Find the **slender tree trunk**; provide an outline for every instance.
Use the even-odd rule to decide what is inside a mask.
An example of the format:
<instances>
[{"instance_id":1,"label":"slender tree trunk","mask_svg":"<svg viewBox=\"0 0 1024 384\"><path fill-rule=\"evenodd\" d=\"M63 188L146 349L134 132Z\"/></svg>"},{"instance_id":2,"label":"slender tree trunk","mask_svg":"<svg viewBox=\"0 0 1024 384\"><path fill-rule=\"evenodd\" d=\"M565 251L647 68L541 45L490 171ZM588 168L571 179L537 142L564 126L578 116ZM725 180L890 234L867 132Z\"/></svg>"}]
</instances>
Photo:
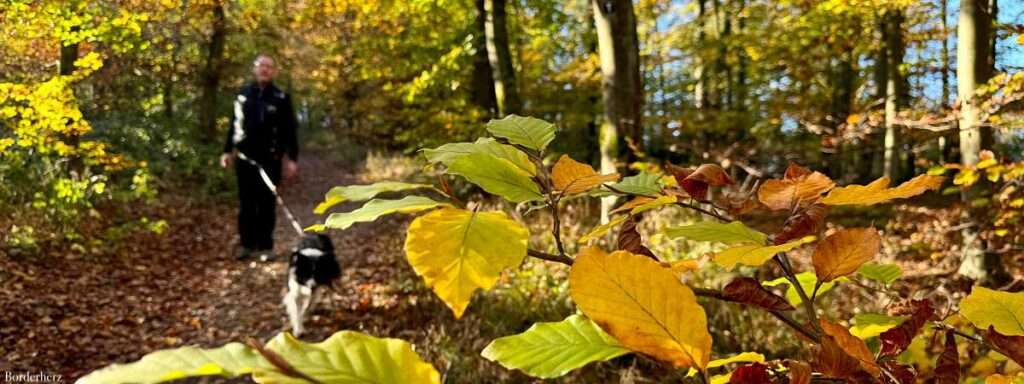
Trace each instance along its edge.
<instances>
[{"instance_id":1,"label":"slender tree trunk","mask_svg":"<svg viewBox=\"0 0 1024 384\"><path fill-rule=\"evenodd\" d=\"M948 21L948 0L939 0L940 4L941 30L942 41L941 45L940 58L942 67L941 72L941 94L940 111L948 106L950 98L950 63L949 46L948 42L949 38ZM939 163L944 163L950 160L948 151L951 147L945 134L938 138Z\"/></svg>"},{"instance_id":2,"label":"slender tree trunk","mask_svg":"<svg viewBox=\"0 0 1024 384\"><path fill-rule=\"evenodd\" d=\"M75 43L66 45L62 43L60 50L60 56L58 72L62 76L70 76L74 71L74 63L79 59L79 44ZM69 162L69 166L73 179L83 175L84 163L75 151ZM73 148L78 148L81 139L78 134L72 133L63 138L64 143ZM72 32L77 32L79 28L77 25L70 28Z\"/></svg>"},{"instance_id":3,"label":"slender tree trunk","mask_svg":"<svg viewBox=\"0 0 1024 384\"><path fill-rule=\"evenodd\" d=\"M208 44L206 61L202 76L200 104L199 109L199 124L200 136L207 144L216 141L216 119L217 95L221 79L221 69L223 58L224 48L227 31L227 25L224 7L222 1L216 1L212 9L213 18L212 33Z\"/></svg>"},{"instance_id":4,"label":"slender tree trunk","mask_svg":"<svg viewBox=\"0 0 1024 384\"><path fill-rule=\"evenodd\" d=\"M641 136L641 124L643 97L643 87L640 71L639 48L635 16L631 0L592 0L595 24L598 40L598 47L603 77L602 84L605 120L601 125L599 137L601 156L601 169L603 173L615 172L622 141L627 138L639 147L642 143ZM604 199L602 203L602 221L606 223L608 212L614 200ZM627 161L632 159L627 154Z\"/></svg>"},{"instance_id":5,"label":"slender tree trunk","mask_svg":"<svg viewBox=\"0 0 1024 384\"><path fill-rule=\"evenodd\" d=\"M906 80L900 71L905 51L902 28L903 16L902 11L888 11L884 16L883 24L886 55L888 61L886 66L885 99L885 112L884 116L885 130L883 175L892 179L899 179L899 154L897 150L899 146L898 129L896 122L899 110L903 107L907 87Z\"/></svg>"},{"instance_id":6,"label":"slender tree trunk","mask_svg":"<svg viewBox=\"0 0 1024 384\"><path fill-rule=\"evenodd\" d=\"M701 48L704 46L706 37L705 27L706 23L706 0L697 0L698 8L698 13L696 21L698 31L696 45L698 52L694 58L694 78L696 82L694 89L694 105L698 112L698 121L703 121L703 112L707 99L707 91L705 81L705 66Z\"/></svg>"},{"instance_id":7,"label":"slender tree trunk","mask_svg":"<svg viewBox=\"0 0 1024 384\"><path fill-rule=\"evenodd\" d=\"M472 97L476 105L489 112L488 118L497 117L499 113L496 97L495 86L495 81L492 73L487 46L487 12L485 6L485 0L475 0L476 10L476 29L474 34L473 45L475 49L472 77Z\"/></svg>"},{"instance_id":8,"label":"slender tree trunk","mask_svg":"<svg viewBox=\"0 0 1024 384\"><path fill-rule=\"evenodd\" d=\"M486 14L485 27L487 52L494 82L494 88L499 115L503 116L518 113L521 107L519 96L517 90L514 69L510 52L506 18L506 0L483 0Z\"/></svg>"},{"instance_id":9,"label":"slender tree trunk","mask_svg":"<svg viewBox=\"0 0 1024 384\"><path fill-rule=\"evenodd\" d=\"M980 151L985 148L986 136L992 137L991 128L982 125L980 108L974 97L976 89L991 77L991 67L988 62L989 55L991 24L985 0L961 0L958 31L957 65L958 97L960 104L960 115L959 122L961 161L964 166L973 166L978 163ZM985 221L985 212L972 206L971 202L980 194L977 186L963 190L962 197L964 209L962 218L969 226L961 231L963 251L959 274L978 281L986 281L991 278L990 269L999 266L998 255L986 256L986 246L980 235L980 227Z\"/></svg>"}]
</instances>

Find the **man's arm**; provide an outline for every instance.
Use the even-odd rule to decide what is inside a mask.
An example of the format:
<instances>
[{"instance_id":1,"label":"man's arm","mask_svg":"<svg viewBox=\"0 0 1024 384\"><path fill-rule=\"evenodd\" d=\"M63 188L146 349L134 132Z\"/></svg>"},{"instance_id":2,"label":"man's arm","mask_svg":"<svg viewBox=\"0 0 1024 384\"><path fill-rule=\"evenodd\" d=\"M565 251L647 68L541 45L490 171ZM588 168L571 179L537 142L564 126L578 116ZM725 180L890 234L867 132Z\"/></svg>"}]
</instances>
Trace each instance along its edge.
<instances>
[{"instance_id":1,"label":"man's arm","mask_svg":"<svg viewBox=\"0 0 1024 384\"><path fill-rule=\"evenodd\" d=\"M235 139L235 135L243 135L244 112L243 105L243 96L237 94L234 103L232 125L226 130L226 136L220 163L223 168L227 168L230 167L233 159L233 152L236 146Z\"/></svg>"}]
</instances>

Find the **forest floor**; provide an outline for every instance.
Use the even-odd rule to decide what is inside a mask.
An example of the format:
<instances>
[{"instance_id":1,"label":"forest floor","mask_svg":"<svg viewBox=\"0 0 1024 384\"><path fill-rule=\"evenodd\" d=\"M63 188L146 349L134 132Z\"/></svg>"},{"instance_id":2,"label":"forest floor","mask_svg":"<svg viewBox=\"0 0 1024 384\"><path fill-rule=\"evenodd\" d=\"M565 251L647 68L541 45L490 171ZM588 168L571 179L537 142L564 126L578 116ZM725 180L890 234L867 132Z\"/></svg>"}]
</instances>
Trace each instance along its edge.
<instances>
[{"instance_id":1,"label":"forest floor","mask_svg":"<svg viewBox=\"0 0 1024 384\"><path fill-rule=\"evenodd\" d=\"M110 363L134 361L149 351L186 345L214 346L251 337L263 341L286 329L287 319L280 301L285 285L286 255L298 238L279 214L275 248L278 258L269 262L235 260L237 242L234 204L198 203L186 192L164 194L158 204L145 208L147 217L168 221L165 233L135 233L116 248L89 255L46 254L17 259L0 258L0 353L0 371L25 371L55 373L71 380ZM318 341L341 329L378 329L392 321L388 312L376 310L393 304L394 295L378 295L377 288L395 280L396 255L401 255L401 236L378 236L381 232L397 233L407 220L398 218L330 233L344 269L343 282L336 291L323 290L306 323L307 333L303 339ZM304 226L323 220L311 213L330 186L354 182L352 169L310 153L300 160L302 175L299 183L284 190L284 198Z\"/></svg>"}]
</instances>

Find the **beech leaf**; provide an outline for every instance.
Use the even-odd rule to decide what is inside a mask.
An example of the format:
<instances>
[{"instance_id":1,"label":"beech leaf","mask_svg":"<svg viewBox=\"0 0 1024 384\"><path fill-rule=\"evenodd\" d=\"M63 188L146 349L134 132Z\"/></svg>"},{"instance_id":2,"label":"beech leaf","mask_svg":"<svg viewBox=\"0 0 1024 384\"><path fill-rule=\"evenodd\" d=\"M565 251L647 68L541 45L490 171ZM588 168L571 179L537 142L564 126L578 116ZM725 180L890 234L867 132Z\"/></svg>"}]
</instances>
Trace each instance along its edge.
<instances>
[{"instance_id":1,"label":"beech leaf","mask_svg":"<svg viewBox=\"0 0 1024 384\"><path fill-rule=\"evenodd\" d=\"M873 228L860 228L856 229L844 229L826 237L823 241L819 242L812 256L812 261L818 280L828 282L851 274L857 271L859 267L876 256L880 248L881 238Z\"/></svg>"},{"instance_id":2,"label":"beech leaf","mask_svg":"<svg viewBox=\"0 0 1024 384\"><path fill-rule=\"evenodd\" d=\"M666 362L678 367L693 367L703 370L708 366L712 341L708 331L705 311L698 303L692 290L680 282L675 273L649 258L620 250L609 255L597 247L587 247L579 253L570 271L570 294L580 310L628 348Z\"/></svg>"}]
</instances>

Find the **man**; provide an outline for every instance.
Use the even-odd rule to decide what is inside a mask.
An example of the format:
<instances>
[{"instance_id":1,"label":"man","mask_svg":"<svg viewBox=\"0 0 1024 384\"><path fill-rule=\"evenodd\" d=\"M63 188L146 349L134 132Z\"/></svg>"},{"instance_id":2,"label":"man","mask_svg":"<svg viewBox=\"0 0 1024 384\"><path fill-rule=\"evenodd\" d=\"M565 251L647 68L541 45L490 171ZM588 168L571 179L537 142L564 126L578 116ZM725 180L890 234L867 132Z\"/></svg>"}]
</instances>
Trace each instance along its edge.
<instances>
[{"instance_id":1,"label":"man","mask_svg":"<svg viewBox=\"0 0 1024 384\"><path fill-rule=\"evenodd\" d=\"M239 154L260 164L277 186L283 177L287 181L293 179L297 173L298 146L296 136L297 121L290 96L275 86L272 81L276 73L273 59L266 55L259 55L253 62L254 81L243 87L235 98L233 123L228 132L220 162L225 169L234 164L237 177L240 203L238 219L238 228L240 236L240 247L237 257L241 260L256 255L264 258L272 256L273 238L276 216L275 197L260 176L258 168L247 161L235 158Z\"/></svg>"}]
</instances>

